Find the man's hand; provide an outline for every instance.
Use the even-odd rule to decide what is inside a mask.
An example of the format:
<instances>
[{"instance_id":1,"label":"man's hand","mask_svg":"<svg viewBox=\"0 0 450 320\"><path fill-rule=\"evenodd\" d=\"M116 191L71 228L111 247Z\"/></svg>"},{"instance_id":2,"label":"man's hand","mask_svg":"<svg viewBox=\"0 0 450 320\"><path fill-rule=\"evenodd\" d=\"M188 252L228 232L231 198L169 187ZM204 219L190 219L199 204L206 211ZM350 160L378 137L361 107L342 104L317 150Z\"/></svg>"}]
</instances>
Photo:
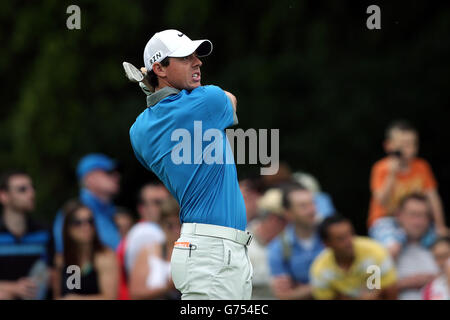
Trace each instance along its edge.
<instances>
[{"instance_id":1,"label":"man's hand","mask_svg":"<svg viewBox=\"0 0 450 320\"><path fill-rule=\"evenodd\" d=\"M154 92L155 90L156 89L152 87L148 81L147 76L147 69L145 67L141 67L140 70L143 75L144 75L144 80L143 78L142 83L147 87L150 92Z\"/></svg>"},{"instance_id":2,"label":"man's hand","mask_svg":"<svg viewBox=\"0 0 450 320\"><path fill-rule=\"evenodd\" d=\"M293 280L287 275L282 275L275 277L272 281L272 289L275 296L279 299L285 300L308 299L312 299L312 289L310 285L306 284L295 284Z\"/></svg>"},{"instance_id":3,"label":"man's hand","mask_svg":"<svg viewBox=\"0 0 450 320\"><path fill-rule=\"evenodd\" d=\"M290 277L286 275L280 275L282 276L277 276L273 281L272 286L274 294L278 297L284 296L287 292L291 290L293 285Z\"/></svg>"},{"instance_id":4,"label":"man's hand","mask_svg":"<svg viewBox=\"0 0 450 320\"><path fill-rule=\"evenodd\" d=\"M388 162L389 173L394 176L400 171L401 167L401 159L398 157L394 156L390 156Z\"/></svg>"},{"instance_id":5,"label":"man's hand","mask_svg":"<svg viewBox=\"0 0 450 320\"><path fill-rule=\"evenodd\" d=\"M429 274L417 274L415 275L409 276L403 279L399 280L398 284L399 290L412 289L420 289L435 278L435 275Z\"/></svg>"},{"instance_id":6,"label":"man's hand","mask_svg":"<svg viewBox=\"0 0 450 320\"><path fill-rule=\"evenodd\" d=\"M364 288L363 288L359 297L360 300L379 300L381 294L381 290L377 290L375 289L371 290Z\"/></svg>"},{"instance_id":7,"label":"man's hand","mask_svg":"<svg viewBox=\"0 0 450 320\"><path fill-rule=\"evenodd\" d=\"M435 231L438 236L441 237L446 237L450 236L450 230L444 225L436 225L435 227Z\"/></svg>"},{"instance_id":8,"label":"man's hand","mask_svg":"<svg viewBox=\"0 0 450 320\"><path fill-rule=\"evenodd\" d=\"M30 278L20 278L14 285L13 290L13 294L17 297L24 299L32 299L36 297L37 293L37 286L35 282Z\"/></svg>"},{"instance_id":9,"label":"man's hand","mask_svg":"<svg viewBox=\"0 0 450 320\"><path fill-rule=\"evenodd\" d=\"M0 291L0 300L10 300L14 299L14 295L9 292L4 291Z\"/></svg>"}]
</instances>

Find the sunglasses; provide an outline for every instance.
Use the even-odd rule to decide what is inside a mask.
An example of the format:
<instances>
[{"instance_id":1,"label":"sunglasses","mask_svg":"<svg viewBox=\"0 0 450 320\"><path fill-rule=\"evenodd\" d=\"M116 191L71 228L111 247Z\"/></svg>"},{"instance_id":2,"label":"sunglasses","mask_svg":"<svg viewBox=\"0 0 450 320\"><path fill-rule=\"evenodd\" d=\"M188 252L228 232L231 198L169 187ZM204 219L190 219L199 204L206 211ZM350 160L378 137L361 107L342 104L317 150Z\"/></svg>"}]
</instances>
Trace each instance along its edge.
<instances>
[{"instance_id":1,"label":"sunglasses","mask_svg":"<svg viewBox=\"0 0 450 320\"><path fill-rule=\"evenodd\" d=\"M92 226L94 225L94 220L93 218L89 218L87 219L72 219L74 220L70 221L70 225L73 226L77 227L81 226L85 224Z\"/></svg>"},{"instance_id":2,"label":"sunglasses","mask_svg":"<svg viewBox=\"0 0 450 320\"><path fill-rule=\"evenodd\" d=\"M145 206L154 205L161 207L164 201L165 200L159 199L150 199L146 201L142 201L141 203Z\"/></svg>"},{"instance_id":3,"label":"sunglasses","mask_svg":"<svg viewBox=\"0 0 450 320\"><path fill-rule=\"evenodd\" d=\"M20 193L27 193L25 192L30 191L34 190L34 186L30 185L22 185L24 186L20 186L13 188L14 191Z\"/></svg>"}]
</instances>

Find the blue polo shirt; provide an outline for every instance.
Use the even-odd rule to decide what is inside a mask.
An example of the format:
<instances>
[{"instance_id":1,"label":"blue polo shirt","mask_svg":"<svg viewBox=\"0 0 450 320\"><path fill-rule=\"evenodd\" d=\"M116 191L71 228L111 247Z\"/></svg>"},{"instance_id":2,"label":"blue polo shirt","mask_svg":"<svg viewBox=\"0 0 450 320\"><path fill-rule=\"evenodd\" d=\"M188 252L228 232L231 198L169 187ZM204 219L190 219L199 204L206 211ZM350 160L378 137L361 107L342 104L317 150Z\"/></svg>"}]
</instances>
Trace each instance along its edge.
<instances>
[{"instance_id":1,"label":"blue polo shirt","mask_svg":"<svg viewBox=\"0 0 450 320\"><path fill-rule=\"evenodd\" d=\"M120 235L117 227L114 222L113 217L116 211L115 206L111 203L105 203L99 199L87 189L82 189L79 198L82 203L92 210L94 218L95 227L100 240L104 245L114 250L116 249L120 241ZM64 216L61 210L58 212L54 222L53 229L55 244L55 250L59 253L63 252L63 230Z\"/></svg>"},{"instance_id":2,"label":"blue polo shirt","mask_svg":"<svg viewBox=\"0 0 450 320\"><path fill-rule=\"evenodd\" d=\"M233 124L233 110L231 102L223 90L216 86L209 85L199 87L191 91L184 90L166 97L142 112L137 118L130 130L130 138L133 150L137 158L144 167L154 172L180 204L180 217L181 223L200 223L224 226L244 230L246 226L246 217L244 201L238 185L236 168L230 146L224 130ZM211 161L217 154L223 161ZM174 160L174 155L179 160L182 156L183 162ZM207 134L214 131L215 135Z\"/></svg>"},{"instance_id":3,"label":"blue polo shirt","mask_svg":"<svg viewBox=\"0 0 450 320\"><path fill-rule=\"evenodd\" d=\"M308 248L303 245L296 235L294 225L290 223L285 229L288 243L291 249L291 253L290 258L285 261L283 254L283 233L268 244L268 257L270 270L272 276L289 275L292 279L298 283L306 284L309 283L309 270L312 263L316 257L324 248L324 246L316 232L313 236L312 239L311 247Z\"/></svg>"}]
</instances>

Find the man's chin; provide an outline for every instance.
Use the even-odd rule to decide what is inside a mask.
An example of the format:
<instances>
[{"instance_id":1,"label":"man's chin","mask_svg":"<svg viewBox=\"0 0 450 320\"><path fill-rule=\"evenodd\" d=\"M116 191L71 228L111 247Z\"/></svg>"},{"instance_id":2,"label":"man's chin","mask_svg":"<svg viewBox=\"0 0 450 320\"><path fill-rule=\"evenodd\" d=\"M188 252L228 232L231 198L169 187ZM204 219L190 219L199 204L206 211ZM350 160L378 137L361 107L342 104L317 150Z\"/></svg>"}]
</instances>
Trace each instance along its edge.
<instances>
[{"instance_id":1,"label":"man's chin","mask_svg":"<svg viewBox=\"0 0 450 320\"><path fill-rule=\"evenodd\" d=\"M192 84L188 90L190 91L195 89L201 86L201 82L196 82Z\"/></svg>"}]
</instances>

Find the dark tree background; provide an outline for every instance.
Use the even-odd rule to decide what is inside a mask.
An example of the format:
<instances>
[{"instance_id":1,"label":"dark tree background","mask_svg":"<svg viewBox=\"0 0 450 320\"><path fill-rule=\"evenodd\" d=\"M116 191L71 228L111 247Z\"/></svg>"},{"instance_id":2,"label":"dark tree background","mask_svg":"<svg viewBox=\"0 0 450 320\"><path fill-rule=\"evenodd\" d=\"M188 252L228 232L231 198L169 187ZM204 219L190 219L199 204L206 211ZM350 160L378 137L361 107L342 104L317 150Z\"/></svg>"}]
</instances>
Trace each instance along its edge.
<instances>
[{"instance_id":1,"label":"dark tree background","mask_svg":"<svg viewBox=\"0 0 450 320\"><path fill-rule=\"evenodd\" d=\"M339 211L352 218L360 233L364 233L369 199L369 176L371 165L383 155L382 143L385 126L392 120L406 117L420 130L420 155L430 161L438 181L445 208L450 208L450 169L447 146L450 137L448 104L450 96L450 4L433 1L332 1L279 0L275 1L197 1L177 0L155 1L62 1L58 0L28 1L4 1L0 15L0 67L2 75L0 121L0 168L21 167L29 171L35 180L38 193L36 216L51 221L56 211L67 198L77 195L78 187L74 172L78 159L88 152L104 152L120 160L124 165L123 190L116 202L132 208L136 191L140 184L154 177L143 169L134 157L129 143L128 130L135 118L145 107L145 100L139 89L125 79L121 65L122 60L143 66L142 54L145 44L155 32L170 28L182 30L193 39L209 38L214 44L213 54L203 60L203 84L217 84L238 96L240 127L245 128L279 128L281 159L287 161L293 169L309 172L318 178L324 190L331 194ZM375 3L381 7L381 30L368 30L366 7ZM81 7L81 30L68 30L66 9L71 3ZM241 176L257 171L259 166L237 166Z\"/></svg>"}]
</instances>

